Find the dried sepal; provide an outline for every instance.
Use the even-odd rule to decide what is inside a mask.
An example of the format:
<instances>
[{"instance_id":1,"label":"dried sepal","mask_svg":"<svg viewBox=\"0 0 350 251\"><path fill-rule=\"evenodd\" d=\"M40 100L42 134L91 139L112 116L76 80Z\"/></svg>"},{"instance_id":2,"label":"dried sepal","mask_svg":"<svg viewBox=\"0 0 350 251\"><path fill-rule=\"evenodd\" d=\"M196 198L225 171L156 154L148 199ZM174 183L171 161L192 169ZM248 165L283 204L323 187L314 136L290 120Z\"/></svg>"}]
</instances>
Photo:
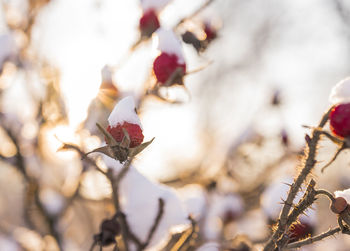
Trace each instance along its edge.
<instances>
[{"instance_id":1,"label":"dried sepal","mask_svg":"<svg viewBox=\"0 0 350 251\"><path fill-rule=\"evenodd\" d=\"M118 143L104 128L97 123L96 125L97 125L99 129L105 136L107 144L107 146L100 147L93 150L85 154L85 156L92 153L101 153L106 155L112 158L117 160L121 163L122 163L128 159L128 157L134 157L141 152L149 145L153 142L154 138L151 140L135 147L134 148L130 148L130 142L131 142L129 134L125 128L122 128L124 135L122 142Z\"/></svg>"},{"instance_id":2,"label":"dried sepal","mask_svg":"<svg viewBox=\"0 0 350 251\"><path fill-rule=\"evenodd\" d=\"M153 142L154 138L151 139L153 140L151 140L133 148L129 148L129 157L133 157L140 153L141 152L148 146Z\"/></svg>"},{"instance_id":3,"label":"dried sepal","mask_svg":"<svg viewBox=\"0 0 350 251\"><path fill-rule=\"evenodd\" d=\"M131 140L130 141L130 137L128 131L124 128L122 128L122 130L124 134L124 136L122 142L121 141L120 146L125 148L129 148Z\"/></svg>"},{"instance_id":4,"label":"dried sepal","mask_svg":"<svg viewBox=\"0 0 350 251\"><path fill-rule=\"evenodd\" d=\"M118 145L118 142L113 138L111 134L104 129L99 123L96 123L96 125L101 132L105 137L105 139L108 145Z\"/></svg>"}]
</instances>

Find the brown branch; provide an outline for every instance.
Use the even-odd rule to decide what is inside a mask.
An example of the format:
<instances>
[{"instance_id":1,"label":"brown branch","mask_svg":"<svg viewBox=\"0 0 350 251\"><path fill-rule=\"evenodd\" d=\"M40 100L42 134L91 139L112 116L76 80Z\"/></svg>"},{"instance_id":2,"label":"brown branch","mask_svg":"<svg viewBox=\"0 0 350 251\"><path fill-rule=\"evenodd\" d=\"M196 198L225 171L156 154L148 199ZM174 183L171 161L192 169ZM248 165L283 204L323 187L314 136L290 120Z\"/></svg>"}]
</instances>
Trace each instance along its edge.
<instances>
[{"instance_id":1,"label":"brown branch","mask_svg":"<svg viewBox=\"0 0 350 251\"><path fill-rule=\"evenodd\" d=\"M286 247L286 249L300 248L300 247L311 244L318 241L322 240L337 233L341 231L341 228L339 227L335 227L337 228L329 229L328 231L313 237L310 237L300 241L288 244Z\"/></svg>"},{"instance_id":2,"label":"brown branch","mask_svg":"<svg viewBox=\"0 0 350 251\"><path fill-rule=\"evenodd\" d=\"M81 159L81 160L85 161L89 164L95 167L97 171L101 172L102 174L107 175L107 173L100 168L96 163L94 160L87 156L86 155L79 147L73 144L67 143L63 143L63 144L58 150L58 151L67 150L73 150L77 152L80 155Z\"/></svg>"},{"instance_id":3,"label":"brown branch","mask_svg":"<svg viewBox=\"0 0 350 251\"><path fill-rule=\"evenodd\" d=\"M212 3L215 0L208 0L205 2L195 10L192 14L187 17L183 18L177 23L175 27L177 28L179 26L185 22L185 21L190 19L196 16Z\"/></svg>"},{"instance_id":4,"label":"brown branch","mask_svg":"<svg viewBox=\"0 0 350 251\"><path fill-rule=\"evenodd\" d=\"M293 204L293 201L301 186L314 167L316 163L316 156L317 146L320 139L322 133L318 130L313 130L311 138L307 137L307 148L305 151L305 160L304 165L302 170L299 174L295 181L291 186L286 200L281 212L278 222L277 228L274 232L265 246L263 251L270 251L274 250L277 242L281 237L288 229L287 227L288 215L290 211ZM332 106L323 116L317 128L323 128L327 122L329 117L329 114L332 109Z\"/></svg>"},{"instance_id":5,"label":"brown branch","mask_svg":"<svg viewBox=\"0 0 350 251\"><path fill-rule=\"evenodd\" d=\"M129 249L128 245L128 241L129 239L135 243L138 247L142 247L142 243L138 238L137 236L133 234L127 222L126 216L122 211L119 198L119 186L121 181L125 176L129 169L133 158L128 158L125 163L123 167L116 177L115 178L113 170L109 169L106 176L110 181L112 188L112 192L113 200L116 212L121 215L120 220L120 221L123 243L124 241L125 250L128 251Z\"/></svg>"},{"instance_id":6,"label":"brown branch","mask_svg":"<svg viewBox=\"0 0 350 251\"><path fill-rule=\"evenodd\" d=\"M143 247L139 250L141 250L145 249L149 244L152 238L155 233L156 230L160 223L162 217L164 213L164 200L161 198L160 197L158 201L159 205L158 203L158 212L155 220L148 234L148 236L145 243L141 246Z\"/></svg>"},{"instance_id":7,"label":"brown branch","mask_svg":"<svg viewBox=\"0 0 350 251\"><path fill-rule=\"evenodd\" d=\"M335 200L334 196L329 192L327 190L319 189L320 190L316 190L316 195L324 195L328 197L331 202L334 202Z\"/></svg>"},{"instance_id":8,"label":"brown branch","mask_svg":"<svg viewBox=\"0 0 350 251\"><path fill-rule=\"evenodd\" d=\"M317 195L316 191L314 187L316 183L314 180L311 180L307 188L307 190L303 198L299 201L298 205L296 205L288 216L288 218L286 224L286 228L289 229L292 224L296 221L299 216L300 215L304 213L306 209L310 207L314 202L316 199L316 195ZM288 242L290 238L289 234L284 234L281 238L277 243L277 249L279 250L283 249Z\"/></svg>"},{"instance_id":9,"label":"brown branch","mask_svg":"<svg viewBox=\"0 0 350 251\"><path fill-rule=\"evenodd\" d=\"M196 228L197 228L195 220L190 216L189 219L191 222L191 227L190 231L185 231L180 238L171 249L171 251L181 251L188 243L193 237L196 232Z\"/></svg>"}]
</instances>

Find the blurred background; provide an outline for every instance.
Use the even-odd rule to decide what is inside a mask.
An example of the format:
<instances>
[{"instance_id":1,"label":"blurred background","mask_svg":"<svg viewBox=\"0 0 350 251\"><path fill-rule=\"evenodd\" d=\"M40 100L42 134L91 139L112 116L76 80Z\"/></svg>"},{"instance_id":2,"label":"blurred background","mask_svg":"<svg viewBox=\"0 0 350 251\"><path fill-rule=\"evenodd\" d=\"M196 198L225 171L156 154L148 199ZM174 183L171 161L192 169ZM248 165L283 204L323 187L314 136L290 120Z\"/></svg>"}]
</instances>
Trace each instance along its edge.
<instances>
[{"instance_id":1,"label":"blurred background","mask_svg":"<svg viewBox=\"0 0 350 251\"><path fill-rule=\"evenodd\" d=\"M152 63L158 52L151 38L130 49L139 38L139 22L142 12L139 0L1 0L0 13L0 161L0 250L57 250L57 242L61 240L66 250L88 250L102 218L113 215L113 208L110 201L111 189L105 177L81 162L79 156L72 152L57 152L64 141L79 145L86 152L99 146L103 141L96 130L95 123L106 123L109 112L119 98L130 95L143 100L139 112L146 141L155 137L155 141L133 162L136 168L149 179L162 182L181 191L190 184L195 184L204 193L193 197L203 196L208 212L213 209L209 206L213 193L222 196L233 193L242 199L245 209L240 217L227 225L221 216L219 240L230 240L242 233L253 243L258 243L268 236L270 215L266 214L261 197L272 182L280 183L286 178L292 178L297 172L305 134L310 131L301 125L315 126L330 105L328 99L331 88L350 73L350 2L343 0L285 0L215 0L195 16L191 16L205 1L172 0L159 14L160 23L165 27L174 29L179 37L187 30L203 37L202 24L207 21L212 22L217 29L217 36L200 54L190 44L182 43L188 72L202 70L186 75L183 87L172 87L165 92L170 97L184 102L177 104L162 101L152 96L142 96L152 76ZM349 154L345 152L322 174L317 170L313 173L319 187L332 191L350 188ZM329 213L327 200L319 199L315 209L315 234L336 225L336 216ZM350 250L350 237L338 235L313 246L310 250ZM336 147L324 140L319 150L320 167L334 155ZM202 241L219 239L209 230L214 228L204 219ZM108 79L114 84L113 95L100 87L107 77L100 72L108 65ZM275 194L277 204L282 195Z\"/></svg>"}]
</instances>

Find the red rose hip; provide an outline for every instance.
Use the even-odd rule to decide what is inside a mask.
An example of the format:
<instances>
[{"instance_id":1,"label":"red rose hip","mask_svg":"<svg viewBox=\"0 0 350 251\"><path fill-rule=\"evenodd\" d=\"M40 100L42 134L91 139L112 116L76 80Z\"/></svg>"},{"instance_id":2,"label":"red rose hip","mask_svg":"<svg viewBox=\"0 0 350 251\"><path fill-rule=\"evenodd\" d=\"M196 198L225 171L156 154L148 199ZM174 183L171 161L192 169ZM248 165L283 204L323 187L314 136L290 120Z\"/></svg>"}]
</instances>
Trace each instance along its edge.
<instances>
[{"instance_id":1,"label":"red rose hip","mask_svg":"<svg viewBox=\"0 0 350 251\"><path fill-rule=\"evenodd\" d=\"M342 138L346 138L350 136L350 103L346 103L344 104L340 104L334 107L331 112L329 117L330 121L330 127L332 132L337 136Z\"/></svg>"},{"instance_id":2,"label":"red rose hip","mask_svg":"<svg viewBox=\"0 0 350 251\"><path fill-rule=\"evenodd\" d=\"M156 13L152 8L144 13L139 22L139 28L141 32L141 36L144 37L150 37L154 31L155 32L160 26L160 24Z\"/></svg>"},{"instance_id":3,"label":"red rose hip","mask_svg":"<svg viewBox=\"0 0 350 251\"><path fill-rule=\"evenodd\" d=\"M182 72L178 75L180 76L175 76L174 82L169 84L182 84L182 78L185 74L186 70L186 64L184 63L179 63L179 59L177 55L165 53L163 52L156 58L153 64L153 70L155 75L157 79L161 84L165 84L176 70L178 68L182 69Z\"/></svg>"},{"instance_id":4,"label":"red rose hip","mask_svg":"<svg viewBox=\"0 0 350 251\"><path fill-rule=\"evenodd\" d=\"M143 142L144 136L142 132L142 130L139 125L126 122L125 122L121 125L122 124L117 124L117 126L112 127L109 125L107 129L107 130L117 142L122 142L123 136L124 138L124 133L122 129L123 127L128 132L130 139L130 143L129 147L131 148L135 147L139 145Z\"/></svg>"}]
</instances>

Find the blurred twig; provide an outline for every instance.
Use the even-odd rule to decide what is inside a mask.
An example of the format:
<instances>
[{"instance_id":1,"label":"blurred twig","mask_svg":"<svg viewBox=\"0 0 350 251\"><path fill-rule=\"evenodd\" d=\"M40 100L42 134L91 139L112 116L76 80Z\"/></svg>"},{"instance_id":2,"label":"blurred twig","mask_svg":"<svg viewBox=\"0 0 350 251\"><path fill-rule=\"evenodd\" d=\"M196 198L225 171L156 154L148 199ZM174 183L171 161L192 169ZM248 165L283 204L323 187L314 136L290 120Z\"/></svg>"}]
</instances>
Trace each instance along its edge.
<instances>
[{"instance_id":1,"label":"blurred twig","mask_svg":"<svg viewBox=\"0 0 350 251\"><path fill-rule=\"evenodd\" d=\"M192 217L188 217L191 222L191 228L183 233L181 237L180 238L171 249L171 251L178 251L185 250L183 249L187 246L194 236L195 235L197 226L195 221Z\"/></svg>"}]
</instances>

